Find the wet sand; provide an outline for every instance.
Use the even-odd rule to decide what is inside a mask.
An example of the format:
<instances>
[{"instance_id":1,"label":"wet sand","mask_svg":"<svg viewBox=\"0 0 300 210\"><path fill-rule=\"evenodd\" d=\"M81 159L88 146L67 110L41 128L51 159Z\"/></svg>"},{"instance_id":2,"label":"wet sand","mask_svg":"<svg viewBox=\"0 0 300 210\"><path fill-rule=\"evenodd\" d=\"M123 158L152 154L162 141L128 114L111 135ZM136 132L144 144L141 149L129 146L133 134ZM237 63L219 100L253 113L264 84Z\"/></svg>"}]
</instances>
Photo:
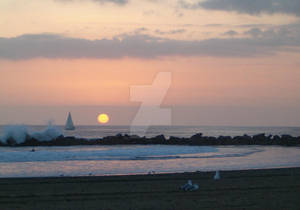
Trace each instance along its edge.
<instances>
[{"instance_id":1,"label":"wet sand","mask_svg":"<svg viewBox=\"0 0 300 210\"><path fill-rule=\"evenodd\" d=\"M92 209L115 210L113 209L144 210L157 209L176 210L205 209L300 209L300 168L288 168L286 169L254 170L240 171L227 171L221 172L221 179L216 181L212 179L214 172L200 172L190 173L146 175L90 177L69 177L47 178L16 178L0 179L0 209ZM199 185L199 190L194 192L185 192L180 190L180 186L187 182L188 178Z\"/></svg>"}]
</instances>

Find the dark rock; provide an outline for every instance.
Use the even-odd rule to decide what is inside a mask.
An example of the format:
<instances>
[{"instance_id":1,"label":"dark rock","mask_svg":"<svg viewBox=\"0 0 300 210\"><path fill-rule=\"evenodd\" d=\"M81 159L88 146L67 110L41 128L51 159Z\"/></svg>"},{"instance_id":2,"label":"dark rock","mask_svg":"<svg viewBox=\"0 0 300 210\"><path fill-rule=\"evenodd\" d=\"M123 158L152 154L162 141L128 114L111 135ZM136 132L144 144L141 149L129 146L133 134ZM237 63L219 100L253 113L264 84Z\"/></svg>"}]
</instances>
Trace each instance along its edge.
<instances>
[{"instance_id":1,"label":"dark rock","mask_svg":"<svg viewBox=\"0 0 300 210\"><path fill-rule=\"evenodd\" d=\"M231 136L219 136L217 139L219 145L228 145L233 144L233 141Z\"/></svg>"},{"instance_id":2,"label":"dark rock","mask_svg":"<svg viewBox=\"0 0 300 210\"><path fill-rule=\"evenodd\" d=\"M167 144L166 139L164 135L159 135L154 137L153 137L149 139L152 144L166 144L166 142Z\"/></svg>"},{"instance_id":3,"label":"dark rock","mask_svg":"<svg viewBox=\"0 0 300 210\"><path fill-rule=\"evenodd\" d=\"M132 135L128 137L131 139L141 139L141 137L137 135Z\"/></svg>"},{"instance_id":4,"label":"dark rock","mask_svg":"<svg viewBox=\"0 0 300 210\"><path fill-rule=\"evenodd\" d=\"M13 146L17 144L17 142L12 138L8 138L10 139L7 139L6 143L10 146Z\"/></svg>"},{"instance_id":5,"label":"dark rock","mask_svg":"<svg viewBox=\"0 0 300 210\"><path fill-rule=\"evenodd\" d=\"M257 145L261 145L265 144L266 137L264 133L260 134L258 134L253 136L252 139L253 140L252 144Z\"/></svg>"},{"instance_id":6,"label":"dark rock","mask_svg":"<svg viewBox=\"0 0 300 210\"><path fill-rule=\"evenodd\" d=\"M119 133L115 136L118 138L122 138L124 136L120 133Z\"/></svg>"},{"instance_id":7,"label":"dark rock","mask_svg":"<svg viewBox=\"0 0 300 210\"><path fill-rule=\"evenodd\" d=\"M295 138L290 135L282 135L281 137L281 141L282 145L290 146L294 146L297 145L297 141L295 141Z\"/></svg>"},{"instance_id":8,"label":"dark rock","mask_svg":"<svg viewBox=\"0 0 300 210\"><path fill-rule=\"evenodd\" d=\"M203 136L202 133L198 133L189 138L176 137L172 136L167 140L164 135L159 135L154 137L148 138L144 137L140 137L136 135L132 135L124 134L126 135L118 134L115 136L108 136L103 138L95 139L87 139L79 138L72 136L60 136L55 139L51 141L39 141L27 135L25 142L19 144L12 138L8 139L5 143L0 142L0 146L60 146L83 145L116 145L120 144L124 145L137 144L157 144L180 145L245 145L272 145L293 146L300 145L300 137L294 137L290 135L274 136L271 135L267 136L264 134L257 134L252 137L247 135L231 137L232 136L219 136L218 138L209 136Z\"/></svg>"},{"instance_id":9,"label":"dark rock","mask_svg":"<svg viewBox=\"0 0 300 210\"><path fill-rule=\"evenodd\" d=\"M159 135L155 137L153 137L157 140L162 141L166 141L166 139L164 135Z\"/></svg>"},{"instance_id":10,"label":"dark rock","mask_svg":"<svg viewBox=\"0 0 300 210\"><path fill-rule=\"evenodd\" d=\"M198 133L192 136L191 137L192 140L201 140L202 138L203 133L202 135L202 133Z\"/></svg>"}]
</instances>

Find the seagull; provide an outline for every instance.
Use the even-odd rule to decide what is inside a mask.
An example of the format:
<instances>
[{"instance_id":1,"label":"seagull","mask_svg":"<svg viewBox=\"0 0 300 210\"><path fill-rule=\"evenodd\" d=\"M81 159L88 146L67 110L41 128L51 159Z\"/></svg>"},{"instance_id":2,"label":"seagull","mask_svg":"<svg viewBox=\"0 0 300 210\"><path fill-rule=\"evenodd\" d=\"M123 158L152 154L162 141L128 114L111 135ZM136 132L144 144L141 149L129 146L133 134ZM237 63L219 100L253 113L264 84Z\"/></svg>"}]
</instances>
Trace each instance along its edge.
<instances>
[{"instance_id":1,"label":"seagull","mask_svg":"<svg viewBox=\"0 0 300 210\"><path fill-rule=\"evenodd\" d=\"M219 171L216 171L215 175L214 176L214 180L219 180L220 179L220 175Z\"/></svg>"}]
</instances>

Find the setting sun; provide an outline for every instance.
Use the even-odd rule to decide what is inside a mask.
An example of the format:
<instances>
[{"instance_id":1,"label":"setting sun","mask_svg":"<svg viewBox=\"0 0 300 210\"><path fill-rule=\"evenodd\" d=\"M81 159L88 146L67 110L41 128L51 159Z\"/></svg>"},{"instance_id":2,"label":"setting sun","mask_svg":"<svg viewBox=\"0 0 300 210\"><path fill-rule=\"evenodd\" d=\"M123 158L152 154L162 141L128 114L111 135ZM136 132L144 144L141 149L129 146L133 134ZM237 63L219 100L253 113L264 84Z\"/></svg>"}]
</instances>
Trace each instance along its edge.
<instances>
[{"instance_id":1,"label":"setting sun","mask_svg":"<svg viewBox=\"0 0 300 210\"><path fill-rule=\"evenodd\" d=\"M104 124L108 123L109 119L109 116L106 114L99 114L98 117L98 122L102 124Z\"/></svg>"}]
</instances>

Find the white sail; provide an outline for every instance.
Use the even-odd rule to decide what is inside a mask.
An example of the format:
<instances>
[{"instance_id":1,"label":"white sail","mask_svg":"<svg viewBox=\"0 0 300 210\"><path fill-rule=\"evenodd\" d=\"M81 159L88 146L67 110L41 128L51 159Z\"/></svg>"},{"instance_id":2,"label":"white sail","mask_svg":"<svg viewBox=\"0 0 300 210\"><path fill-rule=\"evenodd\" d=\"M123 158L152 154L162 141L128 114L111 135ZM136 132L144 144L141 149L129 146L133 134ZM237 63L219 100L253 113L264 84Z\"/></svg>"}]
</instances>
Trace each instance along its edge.
<instances>
[{"instance_id":1,"label":"white sail","mask_svg":"<svg viewBox=\"0 0 300 210\"><path fill-rule=\"evenodd\" d=\"M72 120L71 113L69 112L67 120L65 126L65 130L75 130L75 127Z\"/></svg>"}]
</instances>

